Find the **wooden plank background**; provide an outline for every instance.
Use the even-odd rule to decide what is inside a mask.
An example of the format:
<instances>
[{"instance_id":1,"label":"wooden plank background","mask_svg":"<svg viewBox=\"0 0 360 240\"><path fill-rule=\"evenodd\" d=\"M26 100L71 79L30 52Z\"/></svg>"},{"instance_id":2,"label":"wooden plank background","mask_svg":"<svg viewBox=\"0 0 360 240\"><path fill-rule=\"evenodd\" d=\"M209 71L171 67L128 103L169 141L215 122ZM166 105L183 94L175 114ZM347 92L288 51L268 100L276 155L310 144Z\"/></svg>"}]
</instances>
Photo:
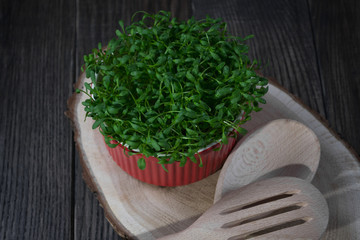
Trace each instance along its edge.
<instances>
[{"instance_id":1,"label":"wooden plank background","mask_svg":"<svg viewBox=\"0 0 360 240\"><path fill-rule=\"evenodd\" d=\"M48 1L40 0L24 1L0 0L0 239L122 239L112 230L94 196L87 188L81 176L81 168L75 151L70 123L64 115L67 100L71 93L83 61L82 56L88 53L100 42L107 43L114 35L118 20L122 19L128 25L133 12L144 10L154 13L160 10L171 11L176 18L187 19L192 16L199 19L208 15L223 18L228 24L230 33L240 36L254 34L255 38L249 41L251 57L258 59L267 66L263 69L264 74L274 78L328 120L330 126L360 154L360 67L360 2L355 0L342 1L288 0L269 1L263 0L176 0L172 1L164 0L148 1L132 0L77 1L65 0Z\"/></svg>"}]
</instances>

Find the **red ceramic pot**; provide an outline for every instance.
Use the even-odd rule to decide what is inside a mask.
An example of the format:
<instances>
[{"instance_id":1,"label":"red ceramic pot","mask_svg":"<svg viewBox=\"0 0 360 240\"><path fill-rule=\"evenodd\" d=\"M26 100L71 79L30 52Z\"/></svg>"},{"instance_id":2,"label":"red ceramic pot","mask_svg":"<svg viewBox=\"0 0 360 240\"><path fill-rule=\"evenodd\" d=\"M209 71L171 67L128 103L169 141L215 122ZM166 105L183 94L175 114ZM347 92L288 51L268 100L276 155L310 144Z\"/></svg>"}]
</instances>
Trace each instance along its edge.
<instances>
[{"instance_id":1,"label":"red ceramic pot","mask_svg":"<svg viewBox=\"0 0 360 240\"><path fill-rule=\"evenodd\" d=\"M221 168L230 153L236 142L236 138L229 137L227 145L223 145L220 151L213 151L214 148L217 148L221 145L218 143L198 153L201 157L203 163L203 167L199 167L197 163L193 163L189 158L184 167L180 167L180 162L165 165L168 171L167 173L158 162L159 160L154 157L146 158L143 154L130 155L123 153L131 151L119 144L116 148L111 148L106 145L107 148L114 161L126 172L133 177L144 182L160 186L177 186L186 185L203 179L214 173ZM138 168L137 160L142 157L146 160L146 168L142 170ZM194 156L199 159L198 155Z\"/></svg>"}]
</instances>

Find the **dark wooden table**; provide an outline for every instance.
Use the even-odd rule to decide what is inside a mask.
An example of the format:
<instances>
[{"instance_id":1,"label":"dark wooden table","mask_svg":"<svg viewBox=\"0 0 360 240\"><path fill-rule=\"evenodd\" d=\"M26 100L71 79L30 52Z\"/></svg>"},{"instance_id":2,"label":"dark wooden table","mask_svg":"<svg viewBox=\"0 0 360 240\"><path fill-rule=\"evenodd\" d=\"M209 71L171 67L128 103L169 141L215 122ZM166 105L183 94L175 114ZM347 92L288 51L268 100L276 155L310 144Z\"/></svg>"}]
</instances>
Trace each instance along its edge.
<instances>
[{"instance_id":1,"label":"dark wooden table","mask_svg":"<svg viewBox=\"0 0 360 240\"><path fill-rule=\"evenodd\" d=\"M168 9L177 18L186 19L192 16L199 19L208 15L222 18L228 23L230 32L234 35L242 36L254 34L255 38L249 41L251 58L259 59L265 65L264 74L276 78L278 82L325 118L331 127L360 154L360 2L356 0L339 1L299 0L280 0L276 1L256 0L223 1L207 0L147 1L131 0L117 1L113 0L93 1L77 0L47 1L41 0L23 1L0 0L0 7L0 239L12 240L17 239L121 239L106 220L102 209L83 181L70 123L63 113L67 110L67 100L74 90L73 85L79 75L84 56L100 42L106 43L115 36L118 19L128 24L133 13L139 10L154 12Z\"/></svg>"}]
</instances>

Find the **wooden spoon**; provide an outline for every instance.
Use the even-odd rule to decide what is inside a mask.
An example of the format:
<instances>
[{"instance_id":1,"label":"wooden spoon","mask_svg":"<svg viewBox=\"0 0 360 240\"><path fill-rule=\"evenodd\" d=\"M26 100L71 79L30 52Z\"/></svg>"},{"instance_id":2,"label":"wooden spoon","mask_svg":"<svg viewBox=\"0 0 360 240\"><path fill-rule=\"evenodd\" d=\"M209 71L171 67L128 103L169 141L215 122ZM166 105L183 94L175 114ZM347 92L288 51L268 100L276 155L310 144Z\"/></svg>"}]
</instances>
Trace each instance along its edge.
<instances>
[{"instance_id":1,"label":"wooden spoon","mask_svg":"<svg viewBox=\"0 0 360 240\"><path fill-rule=\"evenodd\" d=\"M321 193L309 183L301 179L290 177L276 177L256 182L228 193L210 208L188 228L178 233L163 237L161 240L206 240L218 240L225 239L229 240L256 239L319 239L327 227L329 215L327 203Z\"/></svg>"},{"instance_id":2,"label":"wooden spoon","mask_svg":"<svg viewBox=\"0 0 360 240\"><path fill-rule=\"evenodd\" d=\"M236 145L226 161L220 173L215 191L214 202L218 201L225 193L239 188L253 182L271 177L282 176L298 177L309 182L312 180L319 164L320 156L320 146L319 141L314 132L301 123L293 120L285 119L279 119L270 122L258 129L242 138Z\"/></svg>"}]
</instances>

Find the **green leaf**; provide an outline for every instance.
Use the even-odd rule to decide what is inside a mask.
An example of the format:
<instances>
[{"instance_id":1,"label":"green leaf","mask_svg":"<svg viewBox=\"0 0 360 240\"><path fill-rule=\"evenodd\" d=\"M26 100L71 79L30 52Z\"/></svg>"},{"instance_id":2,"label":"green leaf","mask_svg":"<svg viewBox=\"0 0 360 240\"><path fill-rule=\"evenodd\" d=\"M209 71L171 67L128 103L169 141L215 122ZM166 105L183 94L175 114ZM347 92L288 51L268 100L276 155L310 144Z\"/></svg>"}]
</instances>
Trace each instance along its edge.
<instances>
[{"instance_id":1,"label":"green leaf","mask_svg":"<svg viewBox=\"0 0 360 240\"><path fill-rule=\"evenodd\" d=\"M120 144L116 143L111 143L112 140L113 139L107 136L104 136L105 142L110 148L114 148L118 146Z\"/></svg>"},{"instance_id":2,"label":"green leaf","mask_svg":"<svg viewBox=\"0 0 360 240\"><path fill-rule=\"evenodd\" d=\"M218 54L215 53L210 51L210 55L217 61L221 61L221 59Z\"/></svg>"},{"instance_id":3,"label":"green leaf","mask_svg":"<svg viewBox=\"0 0 360 240\"><path fill-rule=\"evenodd\" d=\"M95 121L92 126L92 129L96 129L103 121L103 119L99 119Z\"/></svg>"},{"instance_id":4,"label":"green leaf","mask_svg":"<svg viewBox=\"0 0 360 240\"><path fill-rule=\"evenodd\" d=\"M199 162L199 167L203 167L203 165L202 158L200 154L197 154L199 158L200 164Z\"/></svg>"},{"instance_id":5,"label":"green leaf","mask_svg":"<svg viewBox=\"0 0 360 240\"><path fill-rule=\"evenodd\" d=\"M258 112L262 110L262 108L258 107L253 107L253 111Z\"/></svg>"},{"instance_id":6,"label":"green leaf","mask_svg":"<svg viewBox=\"0 0 360 240\"><path fill-rule=\"evenodd\" d=\"M203 40L200 40L200 44L204 46L207 46L208 44L208 42Z\"/></svg>"},{"instance_id":7,"label":"green leaf","mask_svg":"<svg viewBox=\"0 0 360 240\"><path fill-rule=\"evenodd\" d=\"M184 167L187 161L186 157L184 156L182 156L180 160L180 166L179 164L180 167Z\"/></svg>"},{"instance_id":8,"label":"green leaf","mask_svg":"<svg viewBox=\"0 0 360 240\"><path fill-rule=\"evenodd\" d=\"M147 131L146 130L146 128L135 123L131 122L130 123L131 127L138 131L143 132Z\"/></svg>"},{"instance_id":9,"label":"green leaf","mask_svg":"<svg viewBox=\"0 0 360 240\"><path fill-rule=\"evenodd\" d=\"M184 119L184 114L180 112L174 119L173 125L174 123L174 125L179 123L183 121Z\"/></svg>"},{"instance_id":10,"label":"green leaf","mask_svg":"<svg viewBox=\"0 0 360 240\"><path fill-rule=\"evenodd\" d=\"M139 153L130 151L126 151L126 153L125 154L129 156L139 155Z\"/></svg>"},{"instance_id":11,"label":"green leaf","mask_svg":"<svg viewBox=\"0 0 360 240\"><path fill-rule=\"evenodd\" d=\"M243 97L247 100L251 100L251 96L250 95L246 93L242 93Z\"/></svg>"},{"instance_id":12,"label":"green leaf","mask_svg":"<svg viewBox=\"0 0 360 240\"><path fill-rule=\"evenodd\" d=\"M244 36L243 41L245 41L254 37L254 35L249 35L245 37Z\"/></svg>"},{"instance_id":13,"label":"green leaf","mask_svg":"<svg viewBox=\"0 0 360 240\"><path fill-rule=\"evenodd\" d=\"M135 79L139 79L141 77L142 73L141 71L133 71L132 73L131 71L131 76L135 77L133 78Z\"/></svg>"},{"instance_id":14,"label":"green leaf","mask_svg":"<svg viewBox=\"0 0 360 240\"><path fill-rule=\"evenodd\" d=\"M199 114L195 111L189 108L186 108L186 110L184 114L186 116L190 118L195 118L199 116Z\"/></svg>"},{"instance_id":15,"label":"green leaf","mask_svg":"<svg viewBox=\"0 0 360 240\"><path fill-rule=\"evenodd\" d=\"M231 93L232 92L232 88L228 87L223 87L225 88L221 88L217 90L216 91L215 96L216 98L220 98Z\"/></svg>"},{"instance_id":16,"label":"green leaf","mask_svg":"<svg viewBox=\"0 0 360 240\"><path fill-rule=\"evenodd\" d=\"M221 150L223 145L221 143L220 146L216 148L213 149L213 151L220 151Z\"/></svg>"},{"instance_id":17,"label":"green leaf","mask_svg":"<svg viewBox=\"0 0 360 240\"><path fill-rule=\"evenodd\" d=\"M92 90L92 89L89 83L85 82L84 84L85 88L86 89L90 91Z\"/></svg>"},{"instance_id":18,"label":"green leaf","mask_svg":"<svg viewBox=\"0 0 360 240\"><path fill-rule=\"evenodd\" d=\"M120 27L122 28L123 32L125 32L124 23L121 19L119 22Z\"/></svg>"},{"instance_id":19,"label":"green leaf","mask_svg":"<svg viewBox=\"0 0 360 240\"><path fill-rule=\"evenodd\" d=\"M223 69L223 74L225 77L229 76L229 72L230 72L229 68L226 64Z\"/></svg>"},{"instance_id":20,"label":"green leaf","mask_svg":"<svg viewBox=\"0 0 360 240\"><path fill-rule=\"evenodd\" d=\"M139 160L138 158L137 164L139 168L139 169L144 170L146 167L146 162L144 158L140 158Z\"/></svg>"},{"instance_id":21,"label":"green leaf","mask_svg":"<svg viewBox=\"0 0 360 240\"><path fill-rule=\"evenodd\" d=\"M108 105L107 110L110 114L114 114L114 115L118 113L119 111L119 109L117 108L111 107L113 106L109 106Z\"/></svg>"},{"instance_id":22,"label":"green leaf","mask_svg":"<svg viewBox=\"0 0 360 240\"><path fill-rule=\"evenodd\" d=\"M150 140L151 142L152 147L156 150L154 151L160 151L160 147L158 143L153 139Z\"/></svg>"},{"instance_id":23,"label":"green leaf","mask_svg":"<svg viewBox=\"0 0 360 240\"><path fill-rule=\"evenodd\" d=\"M123 97L129 95L129 94L128 90L121 90L123 91L119 92L118 96L121 97Z\"/></svg>"},{"instance_id":24,"label":"green leaf","mask_svg":"<svg viewBox=\"0 0 360 240\"><path fill-rule=\"evenodd\" d=\"M216 68L216 71L217 69L220 73L221 68L222 70L225 65L225 62L223 62L219 64Z\"/></svg>"},{"instance_id":25,"label":"green leaf","mask_svg":"<svg viewBox=\"0 0 360 240\"><path fill-rule=\"evenodd\" d=\"M255 98L256 101L263 104L266 104L266 100L262 98Z\"/></svg>"},{"instance_id":26,"label":"green leaf","mask_svg":"<svg viewBox=\"0 0 360 240\"><path fill-rule=\"evenodd\" d=\"M224 131L222 134L222 143L226 145L227 143L228 145L228 139Z\"/></svg>"},{"instance_id":27,"label":"green leaf","mask_svg":"<svg viewBox=\"0 0 360 240\"><path fill-rule=\"evenodd\" d=\"M197 60L194 58L187 58L186 57L185 62L193 62Z\"/></svg>"},{"instance_id":28,"label":"green leaf","mask_svg":"<svg viewBox=\"0 0 360 240\"><path fill-rule=\"evenodd\" d=\"M191 81L195 81L195 77L188 71L186 74L187 79L189 79Z\"/></svg>"},{"instance_id":29,"label":"green leaf","mask_svg":"<svg viewBox=\"0 0 360 240\"><path fill-rule=\"evenodd\" d=\"M108 89L110 85L111 79L110 81L110 76L105 76L103 79L103 83L106 89Z\"/></svg>"},{"instance_id":30,"label":"green leaf","mask_svg":"<svg viewBox=\"0 0 360 240\"><path fill-rule=\"evenodd\" d=\"M131 54L132 53L133 53L139 49L140 48L136 45L132 45L129 50Z\"/></svg>"},{"instance_id":31,"label":"green leaf","mask_svg":"<svg viewBox=\"0 0 360 240\"><path fill-rule=\"evenodd\" d=\"M130 57L131 56L125 55L117 59L120 63L122 65L123 65L129 61Z\"/></svg>"},{"instance_id":32,"label":"green leaf","mask_svg":"<svg viewBox=\"0 0 360 240\"><path fill-rule=\"evenodd\" d=\"M171 147L167 141L165 140L161 140L157 143L166 150L170 149Z\"/></svg>"},{"instance_id":33,"label":"green leaf","mask_svg":"<svg viewBox=\"0 0 360 240\"><path fill-rule=\"evenodd\" d=\"M192 156L189 156L190 160L195 163L197 163L197 160L195 156L194 155L190 155Z\"/></svg>"},{"instance_id":34,"label":"green leaf","mask_svg":"<svg viewBox=\"0 0 360 240\"><path fill-rule=\"evenodd\" d=\"M114 148L118 146L120 144L113 144L109 143L107 144L110 148Z\"/></svg>"},{"instance_id":35,"label":"green leaf","mask_svg":"<svg viewBox=\"0 0 360 240\"><path fill-rule=\"evenodd\" d=\"M86 106L90 106L91 104L91 102L89 101L86 101L82 102L82 105Z\"/></svg>"},{"instance_id":36,"label":"green leaf","mask_svg":"<svg viewBox=\"0 0 360 240\"><path fill-rule=\"evenodd\" d=\"M155 64L159 65L163 65L161 64L165 63L166 59L166 56L160 56L158 59L157 63Z\"/></svg>"},{"instance_id":37,"label":"green leaf","mask_svg":"<svg viewBox=\"0 0 360 240\"><path fill-rule=\"evenodd\" d=\"M193 130L189 128L186 128L186 132L192 136L197 136L198 134L198 132Z\"/></svg>"},{"instance_id":38,"label":"green leaf","mask_svg":"<svg viewBox=\"0 0 360 240\"><path fill-rule=\"evenodd\" d=\"M248 131L245 129L241 127L237 127L235 128L238 133L243 135L247 134Z\"/></svg>"},{"instance_id":39,"label":"green leaf","mask_svg":"<svg viewBox=\"0 0 360 240\"><path fill-rule=\"evenodd\" d=\"M162 167L165 172L169 172L168 171L165 166L164 164L161 164Z\"/></svg>"},{"instance_id":40,"label":"green leaf","mask_svg":"<svg viewBox=\"0 0 360 240\"><path fill-rule=\"evenodd\" d=\"M225 103L219 103L221 104L216 105L215 109L218 110L224 107L225 105Z\"/></svg>"},{"instance_id":41,"label":"green leaf","mask_svg":"<svg viewBox=\"0 0 360 240\"><path fill-rule=\"evenodd\" d=\"M130 149L138 149L141 143L140 141L135 141L127 140L126 143L128 145L132 148Z\"/></svg>"},{"instance_id":42,"label":"green leaf","mask_svg":"<svg viewBox=\"0 0 360 240\"><path fill-rule=\"evenodd\" d=\"M175 59L172 61L176 64L178 64L182 63L182 59Z\"/></svg>"},{"instance_id":43,"label":"green leaf","mask_svg":"<svg viewBox=\"0 0 360 240\"><path fill-rule=\"evenodd\" d=\"M140 141L141 139L142 138L138 135L134 134L135 135L128 136L128 139L131 141Z\"/></svg>"},{"instance_id":44,"label":"green leaf","mask_svg":"<svg viewBox=\"0 0 360 240\"><path fill-rule=\"evenodd\" d=\"M259 82L258 83L259 86L264 86L268 84L268 80L264 78L261 78Z\"/></svg>"}]
</instances>

